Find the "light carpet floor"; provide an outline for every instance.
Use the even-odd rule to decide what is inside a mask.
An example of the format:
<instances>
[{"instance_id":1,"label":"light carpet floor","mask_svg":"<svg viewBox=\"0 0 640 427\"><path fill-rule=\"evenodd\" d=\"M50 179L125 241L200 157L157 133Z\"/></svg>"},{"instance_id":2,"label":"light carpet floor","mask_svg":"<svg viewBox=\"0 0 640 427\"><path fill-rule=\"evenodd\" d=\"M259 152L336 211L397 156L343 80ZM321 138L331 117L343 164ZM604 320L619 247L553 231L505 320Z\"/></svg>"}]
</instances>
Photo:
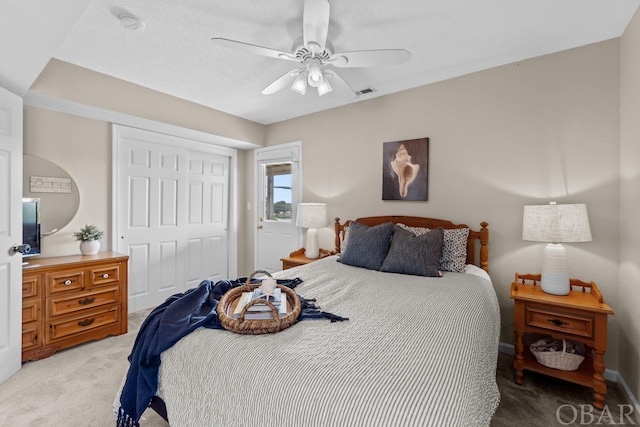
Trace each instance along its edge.
<instances>
[{"instance_id":1,"label":"light carpet floor","mask_svg":"<svg viewBox=\"0 0 640 427\"><path fill-rule=\"evenodd\" d=\"M39 361L25 363L20 371L0 386L0 427L49 427L68 426L91 427L114 427L116 418L112 410L112 403L128 367L127 359L140 325L149 311L129 314L129 334L112 337L71 348ZM563 404L581 405L591 403L592 395L590 389L539 375L525 372L525 385L517 386L513 381L512 356L500 354L498 361L497 380L501 395L501 403L491 423L492 427L520 426L541 427L571 425L580 425L580 417L572 424L566 418L556 421L556 409ZM619 404L628 404L627 397L618 384L608 383L607 405L614 414ZM168 427L167 423L151 409L145 412L141 421L141 427ZM636 425L640 425L640 419L634 411ZM595 425L599 413L595 412L596 420L590 425Z\"/></svg>"}]
</instances>

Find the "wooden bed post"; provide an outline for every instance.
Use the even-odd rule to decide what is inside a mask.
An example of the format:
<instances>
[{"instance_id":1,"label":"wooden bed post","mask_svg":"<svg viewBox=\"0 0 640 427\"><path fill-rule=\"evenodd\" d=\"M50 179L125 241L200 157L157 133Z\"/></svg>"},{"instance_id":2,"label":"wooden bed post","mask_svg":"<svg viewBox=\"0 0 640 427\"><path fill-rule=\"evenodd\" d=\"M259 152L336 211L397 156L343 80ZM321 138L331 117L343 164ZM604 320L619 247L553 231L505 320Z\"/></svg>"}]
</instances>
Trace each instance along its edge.
<instances>
[{"instance_id":1,"label":"wooden bed post","mask_svg":"<svg viewBox=\"0 0 640 427\"><path fill-rule=\"evenodd\" d=\"M340 229L341 231L342 227L340 224L340 218L336 216L334 225L335 235L335 251L336 253L340 253L341 244L340 237Z\"/></svg>"},{"instance_id":2,"label":"wooden bed post","mask_svg":"<svg viewBox=\"0 0 640 427\"><path fill-rule=\"evenodd\" d=\"M490 225L486 222L481 222L480 239L481 246L480 251L480 267L489 273L488 263L489 251L488 253L489 231L487 227Z\"/></svg>"}]
</instances>

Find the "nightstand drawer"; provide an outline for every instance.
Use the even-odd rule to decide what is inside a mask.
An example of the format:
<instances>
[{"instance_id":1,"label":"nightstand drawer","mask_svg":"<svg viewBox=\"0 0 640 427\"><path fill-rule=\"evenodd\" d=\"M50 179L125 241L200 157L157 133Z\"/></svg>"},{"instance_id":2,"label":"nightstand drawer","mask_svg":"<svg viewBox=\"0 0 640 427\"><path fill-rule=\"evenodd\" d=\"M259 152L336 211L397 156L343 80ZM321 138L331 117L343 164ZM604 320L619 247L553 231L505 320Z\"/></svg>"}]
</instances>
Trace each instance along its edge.
<instances>
[{"instance_id":1,"label":"nightstand drawer","mask_svg":"<svg viewBox=\"0 0 640 427\"><path fill-rule=\"evenodd\" d=\"M540 307L531 306L527 306L525 316L526 325L533 327L566 333L588 338L593 337L593 326L594 318L584 314L573 314L566 311L560 313Z\"/></svg>"}]
</instances>

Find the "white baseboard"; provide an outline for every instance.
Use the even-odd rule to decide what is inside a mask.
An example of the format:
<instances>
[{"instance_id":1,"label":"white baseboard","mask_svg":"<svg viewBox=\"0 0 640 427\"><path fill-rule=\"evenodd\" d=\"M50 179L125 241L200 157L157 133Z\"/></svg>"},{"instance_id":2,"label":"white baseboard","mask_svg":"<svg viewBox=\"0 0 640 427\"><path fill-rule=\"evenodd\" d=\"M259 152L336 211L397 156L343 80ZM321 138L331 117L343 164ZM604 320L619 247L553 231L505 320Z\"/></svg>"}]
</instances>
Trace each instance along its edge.
<instances>
[{"instance_id":1,"label":"white baseboard","mask_svg":"<svg viewBox=\"0 0 640 427\"><path fill-rule=\"evenodd\" d=\"M607 380L621 384L629 399L635 407L636 412L640 414L640 404L622 376L619 371L609 369L605 369L604 378ZM515 355L515 348L513 344L503 343L505 342L499 342L499 352L511 355Z\"/></svg>"}]
</instances>

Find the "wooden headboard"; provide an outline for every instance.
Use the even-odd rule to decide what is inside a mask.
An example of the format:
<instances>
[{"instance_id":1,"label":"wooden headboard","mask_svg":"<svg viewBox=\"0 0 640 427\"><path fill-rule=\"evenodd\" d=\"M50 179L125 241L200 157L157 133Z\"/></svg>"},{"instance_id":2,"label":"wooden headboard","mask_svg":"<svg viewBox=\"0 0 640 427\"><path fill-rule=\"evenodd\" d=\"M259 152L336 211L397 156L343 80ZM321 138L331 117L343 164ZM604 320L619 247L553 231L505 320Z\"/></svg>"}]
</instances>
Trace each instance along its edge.
<instances>
[{"instance_id":1,"label":"wooden headboard","mask_svg":"<svg viewBox=\"0 0 640 427\"><path fill-rule=\"evenodd\" d=\"M435 229L440 227L444 229L463 228L470 228L464 224L455 224L450 221L423 217L403 216L375 216L373 217L365 217L356 219L355 222L369 226L373 226L389 222L396 224L401 223L411 227L417 227ZM480 231L475 231L470 229L467 246L467 263L476 265L489 272L488 255L489 231L487 222L482 222ZM345 229L351 221L349 220L340 225L340 218L335 218L335 249L336 253L340 253L340 243L344 237Z\"/></svg>"}]
</instances>

